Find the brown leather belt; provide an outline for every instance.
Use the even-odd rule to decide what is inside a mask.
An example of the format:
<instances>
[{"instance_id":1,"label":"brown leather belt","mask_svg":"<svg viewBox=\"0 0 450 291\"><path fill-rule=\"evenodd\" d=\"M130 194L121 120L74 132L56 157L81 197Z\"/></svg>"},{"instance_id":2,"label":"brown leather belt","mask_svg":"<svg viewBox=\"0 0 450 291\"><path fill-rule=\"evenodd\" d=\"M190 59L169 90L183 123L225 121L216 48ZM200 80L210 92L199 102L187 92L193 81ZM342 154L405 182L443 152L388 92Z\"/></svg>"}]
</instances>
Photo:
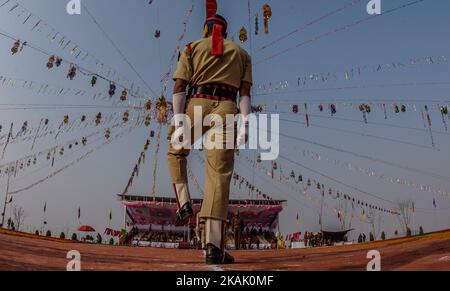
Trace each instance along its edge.
<instances>
[{"instance_id":1,"label":"brown leather belt","mask_svg":"<svg viewBox=\"0 0 450 291\"><path fill-rule=\"evenodd\" d=\"M193 87L189 95L192 98L199 98L211 100L222 101L231 101L236 102L238 90L231 86L220 84L207 84Z\"/></svg>"}]
</instances>

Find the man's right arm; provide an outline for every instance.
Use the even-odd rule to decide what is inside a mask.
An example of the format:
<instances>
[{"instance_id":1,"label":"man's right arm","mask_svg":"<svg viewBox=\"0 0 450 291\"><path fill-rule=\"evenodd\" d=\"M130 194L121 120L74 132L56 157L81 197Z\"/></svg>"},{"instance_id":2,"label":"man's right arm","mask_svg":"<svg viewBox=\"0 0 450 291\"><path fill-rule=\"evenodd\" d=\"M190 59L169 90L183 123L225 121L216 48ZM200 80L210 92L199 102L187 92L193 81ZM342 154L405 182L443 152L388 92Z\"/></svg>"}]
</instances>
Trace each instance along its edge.
<instances>
[{"instance_id":1,"label":"man's right arm","mask_svg":"<svg viewBox=\"0 0 450 291\"><path fill-rule=\"evenodd\" d=\"M188 82L184 80L180 79L176 79L176 80L173 92L173 101L172 99L173 107L173 111L174 115L179 114L184 114L185 112L186 96L186 88L188 84Z\"/></svg>"},{"instance_id":2,"label":"man's right arm","mask_svg":"<svg viewBox=\"0 0 450 291\"><path fill-rule=\"evenodd\" d=\"M241 85L239 89L240 99L240 109L242 116L247 117L251 112L251 91L253 79L252 68L252 63L251 56L247 52L243 51L244 59L244 72L242 78Z\"/></svg>"},{"instance_id":3,"label":"man's right arm","mask_svg":"<svg viewBox=\"0 0 450 291\"><path fill-rule=\"evenodd\" d=\"M181 114L185 114L186 96L186 90L188 83L187 81L180 79L175 79L175 83L173 91L172 101L174 120L174 125L176 126L171 126L168 132L167 139L170 141L175 130L179 125L182 121Z\"/></svg>"}]
</instances>

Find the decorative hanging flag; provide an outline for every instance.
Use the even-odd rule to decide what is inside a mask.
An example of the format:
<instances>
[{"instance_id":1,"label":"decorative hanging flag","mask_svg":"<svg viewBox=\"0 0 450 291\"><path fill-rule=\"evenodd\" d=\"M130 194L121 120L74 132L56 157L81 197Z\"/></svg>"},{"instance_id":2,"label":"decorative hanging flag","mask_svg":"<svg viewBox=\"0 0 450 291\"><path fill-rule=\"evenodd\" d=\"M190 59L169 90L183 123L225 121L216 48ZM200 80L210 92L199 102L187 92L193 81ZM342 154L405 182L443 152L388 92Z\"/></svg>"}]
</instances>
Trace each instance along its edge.
<instances>
[{"instance_id":1,"label":"decorative hanging flag","mask_svg":"<svg viewBox=\"0 0 450 291\"><path fill-rule=\"evenodd\" d=\"M45 201L43 212L46 213L46 203Z\"/></svg>"},{"instance_id":2,"label":"decorative hanging flag","mask_svg":"<svg viewBox=\"0 0 450 291\"><path fill-rule=\"evenodd\" d=\"M82 218L81 217L81 209L79 206L78 211L78 219Z\"/></svg>"},{"instance_id":3,"label":"decorative hanging flag","mask_svg":"<svg viewBox=\"0 0 450 291\"><path fill-rule=\"evenodd\" d=\"M154 34L155 39L156 38L160 38L161 34L161 31L158 29L157 29Z\"/></svg>"},{"instance_id":4,"label":"decorative hanging flag","mask_svg":"<svg viewBox=\"0 0 450 291\"><path fill-rule=\"evenodd\" d=\"M306 127L309 127L310 123L309 122L309 117L307 103L304 104L305 108L305 115Z\"/></svg>"},{"instance_id":5,"label":"decorative hanging flag","mask_svg":"<svg viewBox=\"0 0 450 291\"><path fill-rule=\"evenodd\" d=\"M7 139L5 143L3 148L2 153L0 160L2 160L4 157L6 150L7 147L11 139L13 134L12 135L13 129L13 123L11 123L11 126L8 134Z\"/></svg>"},{"instance_id":6,"label":"decorative hanging flag","mask_svg":"<svg viewBox=\"0 0 450 291\"><path fill-rule=\"evenodd\" d=\"M296 221L297 225L300 225L300 219L299 214L297 214Z\"/></svg>"},{"instance_id":7,"label":"decorative hanging flag","mask_svg":"<svg viewBox=\"0 0 450 291\"><path fill-rule=\"evenodd\" d=\"M437 208L437 204L435 199L433 199L433 204L434 208Z\"/></svg>"},{"instance_id":8,"label":"decorative hanging flag","mask_svg":"<svg viewBox=\"0 0 450 291\"><path fill-rule=\"evenodd\" d=\"M255 15L255 35L258 35L259 33L259 16L257 12Z\"/></svg>"},{"instance_id":9,"label":"decorative hanging flag","mask_svg":"<svg viewBox=\"0 0 450 291\"><path fill-rule=\"evenodd\" d=\"M382 104L384 115L386 121L388 119L387 115L386 104Z\"/></svg>"},{"instance_id":10,"label":"decorative hanging flag","mask_svg":"<svg viewBox=\"0 0 450 291\"><path fill-rule=\"evenodd\" d=\"M53 68L55 60L55 56L51 55L53 56L50 56L48 60L47 65L46 65L49 70Z\"/></svg>"},{"instance_id":11,"label":"decorative hanging flag","mask_svg":"<svg viewBox=\"0 0 450 291\"><path fill-rule=\"evenodd\" d=\"M446 106L441 106L440 109L441 114L444 127L447 132L448 130L448 129L446 121L445 116L449 116L448 111L448 107Z\"/></svg>"},{"instance_id":12,"label":"decorative hanging flag","mask_svg":"<svg viewBox=\"0 0 450 291\"><path fill-rule=\"evenodd\" d=\"M12 48L11 47L11 51L12 55L16 54L19 50L19 48L21 44L20 40L17 40L14 44Z\"/></svg>"},{"instance_id":13,"label":"decorative hanging flag","mask_svg":"<svg viewBox=\"0 0 450 291\"><path fill-rule=\"evenodd\" d=\"M97 81L97 77L96 76L92 76L91 81L91 86L94 87L96 85Z\"/></svg>"},{"instance_id":14,"label":"decorative hanging flag","mask_svg":"<svg viewBox=\"0 0 450 291\"><path fill-rule=\"evenodd\" d=\"M270 33L269 32L269 20L272 16L272 13L271 6L267 4L266 3L263 7L264 23L264 29L266 34Z\"/></svg>"},{"instance_id":15,"label":"decorative hanging flag","mask_svg":"<svg viewBox=\"0 0 450 291\"><path fill-rule=\"evenodd\" d=\"M109 212L109 219L111 222L112 218L112 209L110 209Z\"/></svg>"},{"instance_id":16,"label":"decorative hanging flag","mask_svg":"<svg viewBox=\"0 0 450 291\"><path fill-rule=\"evenodd\" d=\"M245 43L247 40L248 39L247 34L247 29L246 31L245 27L242 27L240 31L239 40L242 42L240 43Z\"/></svg>"},{"instance_id":17,"label":"decorative hanging flag","mask_svg":"<svg viewBox=\"0 0 450 291\"><path fill-rule=\"evenodd\" d=\"M435 147L435 144L432 129L432 122L431 117L429 113L429 110L427 105L424 106L424 107L427 119L427 123L429 132L432 145L432 147Z\"/></svg>"},{"instance_id":18,"label":"decorative hanging flag","mask_svg":"<svg viewBox=\"0 0 450 291\"><path fill-rule=\"evenodd\" d=\"M73 80L76 76L76 72L77 70L75 65L73 64L71 64L70 67L69 71L67 75L67 78L71 80Z\"/></svg>"},{"instance_id":19,"label":"decorative hanging flag","mask_svg":"<svg viewBox=\"0 0 450 291\"><path fill-rule=\"evenodd\" d=\"M363 114L364 123L366 124L368 123L367 114L371 113L371 106L368 104L364 103L359 105L359 109Z\"/></svg>"}]
</instances>

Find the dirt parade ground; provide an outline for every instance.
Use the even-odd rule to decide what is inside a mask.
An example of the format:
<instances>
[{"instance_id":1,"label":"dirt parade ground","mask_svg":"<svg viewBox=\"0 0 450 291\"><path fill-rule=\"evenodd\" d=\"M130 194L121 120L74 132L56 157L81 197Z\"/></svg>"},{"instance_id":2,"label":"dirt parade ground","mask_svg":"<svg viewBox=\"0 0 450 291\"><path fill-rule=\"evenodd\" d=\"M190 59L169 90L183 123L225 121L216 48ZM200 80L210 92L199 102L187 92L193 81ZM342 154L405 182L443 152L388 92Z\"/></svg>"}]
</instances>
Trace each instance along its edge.
<instances>
[{"instance_id":1,"label":"dirt parade ground","mask_svg":"<svg viewBox=\"0 0 450 291\"><path fill-rule=\"evenodd\" d=\"M299 271L314 270L345 271L349 270L364 271L368 263L367 254L370 250L378 250L381 255L381 270L450 270L450 231L439 232L418 237L405 238L347 246L304 249L235 251L231 252L236 258L237 263L233 265L219 266L205 266L202 251L127 247L74 243L70 241L61 241L57 239L47 239L25 234L1 231L0 236L0 270L65 270L69 259L66 258L68 250L78 250L81 255L81 269L85 271L89 270L106 271L128 270L163 271L218 271L222 270L231 271Z\"/></svg>"}]
</instances>

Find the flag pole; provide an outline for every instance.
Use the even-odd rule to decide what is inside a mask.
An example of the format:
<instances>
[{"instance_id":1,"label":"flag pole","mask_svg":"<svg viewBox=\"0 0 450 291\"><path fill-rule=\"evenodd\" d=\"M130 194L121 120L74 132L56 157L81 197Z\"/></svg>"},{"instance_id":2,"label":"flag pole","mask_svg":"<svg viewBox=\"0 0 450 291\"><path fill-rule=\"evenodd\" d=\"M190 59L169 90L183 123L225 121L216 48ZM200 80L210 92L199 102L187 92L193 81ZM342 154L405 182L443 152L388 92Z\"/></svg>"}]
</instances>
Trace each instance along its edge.
<instances>
[{"instance_id":1,"label":"flag pole","mask_svg":"<svg viewBox=\"0 0 450 291\"><path fill-rule=\"evenodd\" d=\"M42 226L41 233L43 234L45 229L46 213L46 203L45 201L44 208L42 219Z\"/></svg>"},{"instance_id":2,"label":"flag pole","mask_svg":"<svg viewBox=\"0 0 450 291\"><path fill-rule=\"evenodd\" d=\"M4 204L2 215L2 222L1 224L4 229L4 224L6 213L6 207L8 203L9 188L11 175L12 174L8 173L7 188L6 188Z\"/></svg>"},{"instance_id":3,"label":"flag pole","mask_svg":"<svg viewBox=\"0 0 450 291\"><path fill-rule=\"evenodd\" d=\"M123 221L123 230L124 228L126 232L127 231L127 227L126 220L127 220L126 217L127 215L126 211L126 207L127 206L123 205L124 212Z\"/></svg>"},{"instance_id":4,"label":"flag pole","mask_svg":"<svg viewBox=\"0 0 450 291\"><path fill-rule=\"evenodd\" d=\"M326 190L322 189L322 196L320 212L320 230L323 231L323 208L325 196L325 191Z\"/></svg>"}]
</instances>

